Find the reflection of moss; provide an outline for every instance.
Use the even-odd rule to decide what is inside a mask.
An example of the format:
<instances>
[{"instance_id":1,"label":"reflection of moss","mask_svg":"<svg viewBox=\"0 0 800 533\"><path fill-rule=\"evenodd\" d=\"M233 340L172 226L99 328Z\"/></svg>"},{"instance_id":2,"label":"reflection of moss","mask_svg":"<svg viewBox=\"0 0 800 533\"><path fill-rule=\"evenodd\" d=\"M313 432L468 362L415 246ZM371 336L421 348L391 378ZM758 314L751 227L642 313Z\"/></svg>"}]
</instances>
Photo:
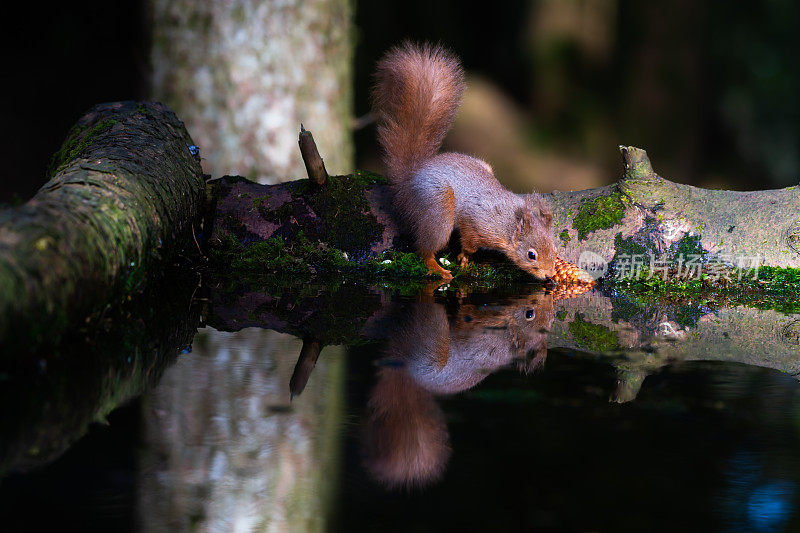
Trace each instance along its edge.
<instances>
[{"instance_id":1,"label":"reflection of moss","mask_svg":"<svg viewBox=\"0 0 800 533\"><path fill-rule=\"evenodd\" d=\"M668 320L674 321L683 328L695 327L699 319L710 312L712 308L707 301L695 299L684 301L675 301L657 294L621 291L613 301L613 305L611 319L613 323L625 322L632 323L641 323L643 317L649 317L656 313L666 316Z\"/></svg>"},{"instance_id":2,"label":"reflection of moss","mask_svg":"<svg viewBox=\"0 0 800 533\"><path fill-rule=\"evenodd\" d=\"M624 216L625 208L620 192L615 192L607 196L603 196L584 201L581 205L575 217L574 216L572 227L578 231L578 239L583 240L592 232L599 229L608 229L620 223Z\"/></svg>"},{"instance_id":3,"label":"reflection of moss","mask_svg":"<svg viewBox=\"0 0 800 533\"><path fill-rule=\"evenodd\" d=\"M584 320L582 313L576 313L575 318L568 326L570 332L577 345L583 348L599 352L606 352L618 350L620 346L617 334L605 326L597 324Z\"/></svg>"},{"instance_id":4,"label":"reflection of moss","mask_svg":"<svg viewBox=\"0 0 800 533\"><path fill-rule=\"evenodd\" d=\"M556 312L555 317L560 321L564 321L567 317L568 313L564 310L560 310Z\"/></svg>"},{"instance_id":5,"label":"reflection of moss","mask_svg":"<svg viewBox=\"0 0 800 533\"><path fill-rule=\"evenodd\" d=\"M571 241L571 235L570 237L569 232L567 229L563 229L558 235L561 240L565 243Z\"/></svg>"},{"instance_id":6,"label":"reflection of moss","mask_svg":"<svg viewBox=\"0 0 800 533\"><path fill-rule=\"evenodd\" d=\"M676 308L673 317L676 323L683 328L696 327L699 319L707 313L706 309L699 305L683 305Z\"/></svg>"}]
</instances>

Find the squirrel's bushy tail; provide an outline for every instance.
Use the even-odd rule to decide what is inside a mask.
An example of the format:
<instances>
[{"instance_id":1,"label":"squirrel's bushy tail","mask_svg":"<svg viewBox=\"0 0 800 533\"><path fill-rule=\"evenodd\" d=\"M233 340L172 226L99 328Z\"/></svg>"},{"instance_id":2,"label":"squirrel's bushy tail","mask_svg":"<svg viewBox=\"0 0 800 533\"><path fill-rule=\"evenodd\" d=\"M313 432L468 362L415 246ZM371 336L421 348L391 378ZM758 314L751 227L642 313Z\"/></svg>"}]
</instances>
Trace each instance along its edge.
<instances>
[{"instance_id":1,"label":"squirrel's bushy tail","mask_svg":"<svg viewBox=\"0 0 800 533\"><path fill-rule=\"evenodd\" d=\"M384 153L384 160L390 179L406 179L425 162L436 154L457 113L464 88L463 70L458 59L450 52L438 45L405 42L387 52L377 65L376 82L373 91L373 104L378 117L377 137Z\"/></svg>"}]
</instances>

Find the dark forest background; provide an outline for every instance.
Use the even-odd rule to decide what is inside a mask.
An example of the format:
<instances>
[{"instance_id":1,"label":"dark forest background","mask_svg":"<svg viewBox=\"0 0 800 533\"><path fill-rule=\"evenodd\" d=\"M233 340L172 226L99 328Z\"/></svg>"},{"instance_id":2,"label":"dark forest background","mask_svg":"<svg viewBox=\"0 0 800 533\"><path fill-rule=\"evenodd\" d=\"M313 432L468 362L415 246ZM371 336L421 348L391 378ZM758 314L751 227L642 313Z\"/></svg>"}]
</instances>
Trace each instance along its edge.
<instances>
[{"instance_id":1,"label":"dark forest background","mask_svg":"<svg viewBox=\"0 0 800 533\"><path fill-rule=\"evenodd\" d=\"M672 180L705 186L756 189L794 185L800 180L799 41L796 25L800 17L800 4L791 0L771 0L760 2L692 1L636 2L625 0L511 0L473 8L456 1L409 0L402 2L358 2L356 8L356 113L360 116L368 113L368 88L373 65L384 49L408 37L442 42L460 54L469 73L470 90L458 122L447 143L449 148L477 153L491 161L502 178L513 188L568 189L594 186L615 180L620 172L616 145L631 144L647 149L657 171ZM20 15L4 17L0 34L5 55L2 103L4 126L0 131L3 170L0 179L0 201L14 203L28 199L43 183L47 164L75 120L94 103L148 97L149 64L147 11L143 2L106 2L93 0L47 7L29 4ZM355 132L358 166L379 171L371 125L359 120Z\"/></svg>"}]
</instances>

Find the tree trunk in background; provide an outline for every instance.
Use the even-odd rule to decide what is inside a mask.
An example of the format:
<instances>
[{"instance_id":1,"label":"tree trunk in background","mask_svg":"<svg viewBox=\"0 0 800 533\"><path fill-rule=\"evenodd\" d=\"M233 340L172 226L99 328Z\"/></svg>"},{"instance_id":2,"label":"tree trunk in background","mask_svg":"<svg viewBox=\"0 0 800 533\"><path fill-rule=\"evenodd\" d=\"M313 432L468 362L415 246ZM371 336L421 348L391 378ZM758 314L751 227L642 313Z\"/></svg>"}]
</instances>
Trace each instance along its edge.
<instances>
[{"instance_id":1,"label":"tree trunk in background","mask_svg":"<svg viewBox=\"0 0 800 533\"><path fill-rule=\"evenodd\" d=\"M249 0L218 2L211 0L151 0L152 29L152 97L170 105L183 120L201 151L204 172L216 177L228 174L238 174L263 183L273 183L303 176L305 171L297 149L297 132L301 122L313 129L321 152L328 155L326 166L333 174L350 172L353 155L350 130L352 114L352 8L350 0L289 0L284 2Z\"/></svg>"},{"instance_id":2,"label":"tree trunk in background","mask_svg":"<svg viewBox=\"0 0 800 533\"><path fill-rule=\"evenodd\" d=\"M169 371L158 389L144 398L147 451L143 455L145 473L139 483L140 517L144 530L156 531L192 528L201 531L234 529L325 531L335 484L345 360L329 348L324 350L303 393L292 401L288 383L302 343L257 327L232 334L205 327L194 340L193 353ZM152 0L153 32L153 97L173 104L200 148L204 171L215 177L237 173L266 184L305 176L305 170L296 139L301 122L313 130L328 171L347 174L352 168L352 9L350 0L264 1Z\"/></svg>"}]
</instances>

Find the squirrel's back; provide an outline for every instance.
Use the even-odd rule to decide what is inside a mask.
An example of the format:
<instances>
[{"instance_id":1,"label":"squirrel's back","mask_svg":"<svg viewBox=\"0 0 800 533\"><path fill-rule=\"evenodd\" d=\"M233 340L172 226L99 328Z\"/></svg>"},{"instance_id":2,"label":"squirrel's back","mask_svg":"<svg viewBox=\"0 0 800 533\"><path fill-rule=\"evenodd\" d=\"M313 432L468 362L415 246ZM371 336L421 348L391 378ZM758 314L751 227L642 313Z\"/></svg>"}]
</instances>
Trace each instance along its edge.
<instances>
[{"instance_id":1,"label":"squirrel's back","mask_svg":"<svg viewBox=\"0 0 800 533\"><path fill-rule=\"evenodd\" d=\"M427 161L435 156L456 115L464 88L464 75L459 60L451 53L440 46L427 44L419 45L406 42L388 51L378 64L373 97L374 108L378 115L377 136L382 149L389 178L394 181L407 179Z\"/></svg>"}]
</instances>

